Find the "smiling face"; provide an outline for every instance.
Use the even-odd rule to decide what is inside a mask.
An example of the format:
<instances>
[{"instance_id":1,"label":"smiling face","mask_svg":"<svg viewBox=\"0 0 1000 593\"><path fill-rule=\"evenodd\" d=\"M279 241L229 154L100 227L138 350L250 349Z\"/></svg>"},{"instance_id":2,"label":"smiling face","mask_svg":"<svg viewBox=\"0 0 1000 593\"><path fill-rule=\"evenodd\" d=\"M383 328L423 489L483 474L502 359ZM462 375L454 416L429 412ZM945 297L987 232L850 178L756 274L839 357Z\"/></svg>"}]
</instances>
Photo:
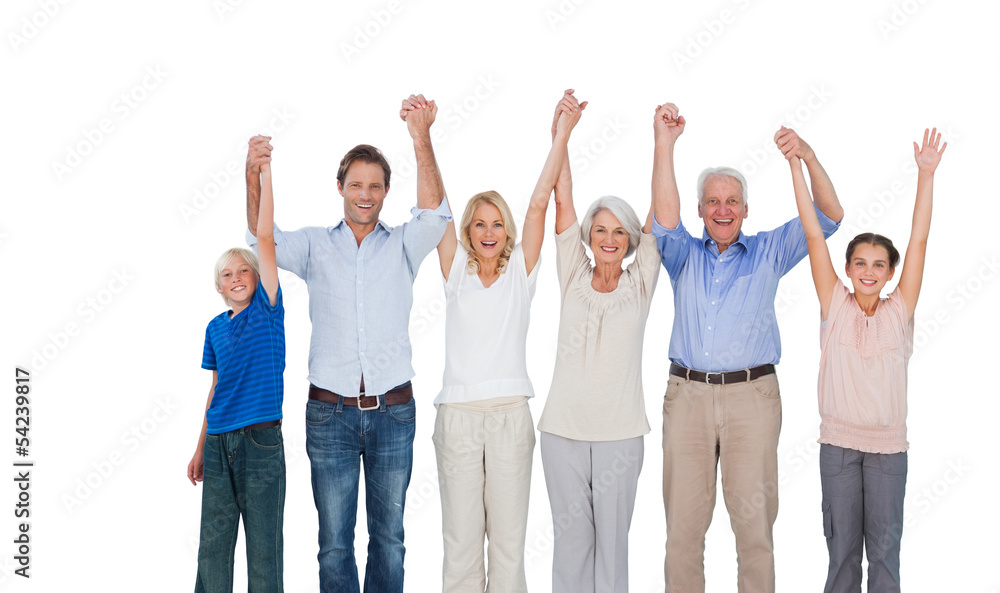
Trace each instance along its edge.
<instances>
[{"instance_id":1,"label":"smiling face","mask_svg":"<svg viewBox=\"0 0 1000 593\"><path fill-rule=\"evenodd\" d=\"M484 201L479 204L474 211L471 221L467 230L471 245L479 258L484 261L495 260L499 258L503 252L506 245L507 235L500 210L492 204Z\"/></svg>"},{"instance_id":2,"label":"smiling face","mask_svg":"<svg viewBox=\"0 0 1000 593\"><path fill-rule=\"evenodd\" d=\"M221 270L219 274L218 291L229 303L234 310L234 314L239 312L250 303L258 284L258 276L253 267L241 256L235 254Z\"/></svg>"},{"instance_id":3,"label":"smiling face","mask_svg":"<svg viewBox=\"0 0 1000 593\"><path fill-rule=\"evenodd\" d=\"M343 184L338 180L338 190L344 198L345 219L352 228L361 228L370 230L378 220L388 188L385 182L385 174L383 168L377 164L356 160L349 167L345 174Z\"/></svg>"},{"instance_id":4,"label":"smiling face","mask_svg":"<svg viewBox=\"0 0 1000 593\"><path fill-rule=\"evenodd\" d=\"M743 198L741 184L731 177L714 177L707 180L704 185L703 198L698 208L699 217L703 218L708 236L717 243L720 253L738 239L743 219L748 216L748 208Z\"/></svg>"},{"instance_id":5,"label":"smiling face","mask_svg":"<svg viewBox=\"0 0 1000 593\"><path fill-rule=\"evenodd\" d=\"M890 267L890 257L885 247L868 243L861 243L855 247L850 259L846 265L846 273L851 280L856 294L878 297L886 283L894 276L894 268Z\"/></svg>"},{"instance_id":6,"label":"smiling face","mask_svg":"<svg viewBox=\"0 0 1000 593\"><path fill-rule=\"evenodd\" d=\"M628 232L614 215L608 210L602 209L595 214L590 234L590 244L596 264L621 265L628 250L630 237Z\"/></svg>"}]
</instances>

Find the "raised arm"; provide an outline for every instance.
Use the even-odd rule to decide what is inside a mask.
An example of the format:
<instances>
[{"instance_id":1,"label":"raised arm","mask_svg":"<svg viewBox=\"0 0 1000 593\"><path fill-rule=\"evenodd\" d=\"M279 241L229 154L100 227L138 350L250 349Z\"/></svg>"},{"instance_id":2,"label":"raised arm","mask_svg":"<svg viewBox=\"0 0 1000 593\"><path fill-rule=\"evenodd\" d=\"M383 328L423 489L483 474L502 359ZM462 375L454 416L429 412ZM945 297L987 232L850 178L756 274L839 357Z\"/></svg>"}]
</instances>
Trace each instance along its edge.
<instances>
[{"instance_id":1,"label":"raised arm","mask_svg":"<svg viewBox=\"0 0 1000 593\"><path fill-rule=\"evenodd\" d=\"M430 133L430 128L436 117L437 107L434 101L427 101L422 94L410 96L407 100L415 107L405 118L408 130L414 143L414 148L417 166L417 207L423 209L435 209L440 205L444 195L444 187L434 154Z\"/></svg>"},{"instance_id":2,"label":"raised arm","mask_svg":"<svg viewBox=\"0 0 1000 593\"><path fill-rule=\"evenodd\" d=\"M931 220L934 174L948 142L940 145L941 135L935 129L925 130L922 143L918 148L917 142L913 142L915 159L918 167L918 179L911 232L899 283L899 289L907 307L908 318L912 318L921 288L927 242Z\"/></svg>"},{"instance_id":3,"label":"raised arm","mask_svg":"<svg viewBox=\"0 0 1000 593\"><path fill-rule=\"evenodd\" d=\"M841 222L844 212L832 183L827 173L816 157L815 153L809 145L793 130L782 126L775 134L774 139L778 147L787 160L797 156L805 163L808 170L815 204L827 217L836 222Z\"/></svg>"},{"instance_id":4,"label":"raised arm","mask_svg":"<svg viewBox=\"0 0 1000 593\"><path fill-rule=\"evenodd\" d=\"M449 272L454 259L458 243L456 228L453 219L447 223L446 229L437 247L441 271L445 280L448 280ZM429 108L434 105L433 101L428 102L424 100L422 95L412 95L402 101L399 117L405 122L411 112L421 109ZM447 202L447 198L440 172L431 148L431 158L434 163L435 175L424 175L424 180L431 184L428 188L428 194L438 191L433 185L435 181L439 184L439 192ZM418 205L420 208L421 192L421 171L418 170ZM408 129L413 135L413 129L408 125ZM419 164L420 155L419 150L417 154ZM415 148L417 141L415 137ZM436 106L432 108L436 111Z\"/></svg>"},{"instance_id":5,"label":"raised arm","mask_svg":"<svg viewBox=\"0 0 1000 593\"><path fill-rule=\"evenodd\" d=\"M684 117L679 115L679 109L672 102L657 106L654 118L654 158L652 184L652 198L650 211L642 231L649 234L652 230L652 217L654 213L658 223L665 228L672 229L676 228L680 219L680 202L674 169L674 145L684 130L686 122Z\"/></svg>"},{"instance_id":6,"label":"raised arm","mask_svg":"<svg viewBox=\"0 0 1000 593\"><path fill-rule=\"evenodd\" d=\"M277 293L279 284L273 231L274 209L273 193L271 175L271 166L269 162L261 165L260 170L260 183L261 187L256 236L258 238L257 251L261 283L268 297L270 305L274 307L277 302Z\"/></svg>"},{"instance_id":7,"label":"raised arm","mask_svg":"<svg viewBox=\"0 0 1000 593\"><path fill-rule=\"evenodd\" d=\"M246 167L247 203L247 225L250 232L256 236L257 224L261 192L260 169L261 165L270 162L272 146L270 144L270 137L258 135L250 139Z\"/></svg>"},{"instance_id":8,"label":"raised arm","mask_svg":"<svg viewBox=\"0 0 1000 593\"><path fill-rule=\"evenodd\" d=\"M572 182L570 166L570 160L567 156L563 161L554 189L554 198L556 205L556 215L555 228L556 234L560 234L574 224L577 220L572 193ZM558 115L554 117L552 132L554 140L557 131Z\"/></svg>"},{"instance_id":9,"label":"raised arm","mask_svg":"<svg viewBox=\"0 0 1000 593\"><path fill-rule=\"evenodd\" d=\"M527 273L531 273L538 261L543 241L545 216L550 198L567 158L567 146L572 130L578 122L588 102L579 103L573 94L574 89L567 89L556 107L552 128L553 141L548 155L529 202L523 230L522 246Z\"/></svg>"},{"instance_id":10,"label":"raised arm","mask_svg":"<svg viewBox=\"0 0 1000 593\"><path fill-rule=\"evenodd\" d=\"M833 266L824 234L818 219L805 181L800 158L792 155L789 159L796 203L801 223L805 232L814 284L820 304L821 320L826 320L832 293L839 279Z\"/></svg>"}]
</instances>

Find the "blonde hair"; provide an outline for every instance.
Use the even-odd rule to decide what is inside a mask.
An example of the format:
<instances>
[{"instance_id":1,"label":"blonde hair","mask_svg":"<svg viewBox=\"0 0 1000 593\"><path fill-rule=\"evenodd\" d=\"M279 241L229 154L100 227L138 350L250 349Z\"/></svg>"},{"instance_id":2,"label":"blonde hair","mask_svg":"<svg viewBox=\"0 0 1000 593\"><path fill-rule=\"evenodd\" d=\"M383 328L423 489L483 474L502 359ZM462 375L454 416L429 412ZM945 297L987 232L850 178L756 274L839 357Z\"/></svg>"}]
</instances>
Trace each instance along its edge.
<instances>
[{"instance_id":1,"label":"blonde hair","mask_svg":"<svg viewBox=\"0 0 1000 593\"><path fill-rule=\"evenodd\" d=\"M242 257L253 269L259 279L260 275L258 261L256 256L250 249L235 247L224 252L216 261L214 273L216 290L222 291L221 278L221 274L224 269L231 261L237 257ZM224 293L220 293L227 306L233 306ZM256 289L256 286L252 288Z\"/></svg>"},{"instance_id":2,"label":"blonde hair","mask_svg":"<svg viewBox=\"0 0 1000 593\"><path fill-rule=\"evenodd\" d=\"M517 238L517 230L510 210L506 202L498 192L492 190L476 194L468 202L461 221L460 242L467 252L468 258L467 271L470 275L478 273L480 268L479 257L472 245L470 231L475 211L482 203L490 204L497 208L501 215L506 235L506 242L499 258L498 267L499 274L505 272Z\"/></svg>"}]
</instances>

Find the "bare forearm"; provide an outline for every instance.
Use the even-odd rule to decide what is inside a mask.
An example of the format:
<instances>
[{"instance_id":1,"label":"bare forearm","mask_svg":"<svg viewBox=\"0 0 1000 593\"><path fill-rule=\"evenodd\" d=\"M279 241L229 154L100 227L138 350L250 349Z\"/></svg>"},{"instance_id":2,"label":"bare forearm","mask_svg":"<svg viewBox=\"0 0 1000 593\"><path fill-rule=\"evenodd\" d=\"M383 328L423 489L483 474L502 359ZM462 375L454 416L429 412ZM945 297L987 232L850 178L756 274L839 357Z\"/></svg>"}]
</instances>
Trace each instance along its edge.
<instances>
[{"instance_id":1,"label":"bare forearm","mask_svg":"<svg viewBox=\"0 0 1000 593\"><path fill-rule=\"evenodd\" d=\"M261 185L259 175L251 174L248 170L247 175L247 195L246 204L247 226L252 234L257 235L259 213L261 194Z\"/></svg>"},{"instance_id":2,"label":"bare forearm","mask_svg":"<svg viewBox=\"0 0 1000 593\"><path fill-rule=\"evenodd\" d=\"M930 224L931 222L933 190L933 180L934 174L923 171L918 172L918 183L912 223L910 243L917 241L925 243L929 235Z\"/></svg>"},{"instance_id":3,"label":"bare forearm","mask_svg":"<svg viewBox=\"0 0 1000 593\"><path fill-rule=\"evenodd\" d=\"M823 231L816 214L813 206L813 202L809 194L801 168L793 163L791 165L794 193L800 221L803 227L807 241L811 241L817 238L824 241Z\"/></svg>"},{"instance_id":4,"label":"bare forearm","mask_svg":"<svg viewBox=\"0 0 1000 593\"><path fill-rule=\"evenodd\" d=\"M540 210L543 214L547 208L552 191L560 179L567 156L567 146L569 133L557 135L553 143L533 192L529 205L529 209Z\"/></svg>"},{"instance_id":5,"label":"bare forearm","mask_svg":"<svg viewBox=\"0 0 1000 593\"><path fill-rule=\"evenodd\" d=\"M571 173L568 159L564 159L562 168L558 179L555 186L554 197L556 205L556 233L560 234L572 225L577 219L573 202Z\"/></svg>"},{"instance_id":6,"label":"bare forearm","mask_svg":"<svg viewBox=\"0 0 1000 593\"><path fill-rule=\"evenodd\" d=\"M269 172L265 172L262 167L262 172L265 180L260 189L258 196L258 201L256 229L255 236L259 239L269 239L273 241L273 220L274 206L272 185Z\"/></svg>"},{"instance_id":7,"label":"bare forearm","mask_svg":"<svg viewBox=\"0 0 1000 593\"><path fill-rule=\"evenodd\" d=\"M414 138L414 148L417 165L417 206L422 209L435 209L439 206L444 195L443 181L435 157L429 133Z\"/></svg>"},{"instance_id":8,"label":"bare forearm","mask_svg":"<svg viewBox=\"0 0 1000 593\"><path fill-rule=\"evenodd\" d=\"M812 159L805 161L811 181L812 190L816 206L828 217L837 222L841 221L844 215L844 211L840 203L831 179L814 154Z\"/></svg>"},{"instance_id":9,"label":"bare forearm","mask_svg":"<svg viewBox=\"0 0 1000 593\"><path fill-rule=\"evenodd\" d=\"M676 228L679 222L680 202L674 167L674 142L665 140L656 142L654 153L654 164L652 182L652 210L655 215L657 222L665 228L671 229Z\"/></svg>"}]
</instances>

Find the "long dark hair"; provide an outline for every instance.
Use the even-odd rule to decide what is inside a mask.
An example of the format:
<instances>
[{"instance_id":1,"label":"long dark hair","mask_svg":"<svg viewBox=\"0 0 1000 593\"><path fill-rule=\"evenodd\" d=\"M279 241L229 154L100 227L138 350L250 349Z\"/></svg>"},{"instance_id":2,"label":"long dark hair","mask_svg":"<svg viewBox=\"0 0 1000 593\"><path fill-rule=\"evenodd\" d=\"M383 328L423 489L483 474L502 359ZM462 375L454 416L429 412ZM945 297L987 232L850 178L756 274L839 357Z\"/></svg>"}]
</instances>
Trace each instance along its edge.
<instances>
[{"instance_id":1,"label":"long dark hair","mask_svg":"<svg viewBox=\"0 0 1000 593\"><path fill-rule=\"evenodd\" d=\"M889 259L889 268L894 269L900 261L900 254L893 244L891 240L884 236L879 234L869 232L860 234L850 241L847 247L846 254L846 262L850 264L854 252L858 245L865 244L884 247L887 252Z\"/></svg>"}]
</instances>

